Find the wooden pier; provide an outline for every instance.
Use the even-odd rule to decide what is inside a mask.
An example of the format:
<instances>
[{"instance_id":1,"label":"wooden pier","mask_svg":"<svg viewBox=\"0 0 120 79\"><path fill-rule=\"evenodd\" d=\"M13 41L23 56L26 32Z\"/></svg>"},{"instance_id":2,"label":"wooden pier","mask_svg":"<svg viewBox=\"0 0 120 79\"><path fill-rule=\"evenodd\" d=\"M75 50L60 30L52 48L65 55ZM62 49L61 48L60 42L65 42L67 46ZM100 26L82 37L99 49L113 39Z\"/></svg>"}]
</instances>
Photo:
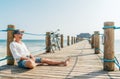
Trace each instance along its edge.
<instances>
[{"instance_id":1,"label":"wooden pier","mask_svg":"<svg viewBox=\"0 0 120 79\"><path fill-rule=\"evenodd\" d=\"M60 61L60 60L64 60L69 56L71 56L71 58L70 62L68 66L37 66L36 68L32 69L25 69L19 68L16 66L4 65L0 67L0 79L120 79L120 72L117 68L115 71L103 71L103 64L101 60L102 56L102 54L94 54L94 49L91 49L91 46L87 40L83 41L72 45L70 46L65 47L59 51L59 50L54 53L50 53L39 55L38 56L52 59Z\"/></svg>"}]
</instances>

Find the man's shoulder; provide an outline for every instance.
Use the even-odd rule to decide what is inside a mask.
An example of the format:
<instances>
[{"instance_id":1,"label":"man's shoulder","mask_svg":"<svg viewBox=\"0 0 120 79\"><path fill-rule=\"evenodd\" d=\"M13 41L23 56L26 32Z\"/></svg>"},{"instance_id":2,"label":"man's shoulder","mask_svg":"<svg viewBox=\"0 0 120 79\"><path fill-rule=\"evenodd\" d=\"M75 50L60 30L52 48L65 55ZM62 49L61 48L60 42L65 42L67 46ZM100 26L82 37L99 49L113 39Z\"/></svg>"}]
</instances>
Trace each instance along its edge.
<instances>
[{"instance_id":1,"label":"man's shoulder","mask_svg":"<svg viewBox=\"0 0 120 79\"><path fill-rule=\"evenodd\" d=\"M13 41L9 44L12 45L16 45L16 43L17 42Z\"/></svg>"},{"instance_id":2,"label":"man's shoulder","mask_svg":"<svg viewBox=\"0 0 120 79\"><path fill-rule=\"evenodd\" d=\"M9 44L15 44L15 41L13 41Z\"/></svg>"}]
</instances>

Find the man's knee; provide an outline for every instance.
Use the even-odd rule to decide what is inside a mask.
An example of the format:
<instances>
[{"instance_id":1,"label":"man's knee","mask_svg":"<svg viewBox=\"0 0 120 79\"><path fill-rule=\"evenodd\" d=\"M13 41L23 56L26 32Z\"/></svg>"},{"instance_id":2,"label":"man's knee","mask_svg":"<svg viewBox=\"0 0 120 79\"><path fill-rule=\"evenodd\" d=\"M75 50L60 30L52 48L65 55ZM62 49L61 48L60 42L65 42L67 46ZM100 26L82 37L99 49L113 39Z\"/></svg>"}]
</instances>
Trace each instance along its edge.
<instances>
[{"instance_id":1,"label":"man's knee","mask_svg":"<svg viewBox=\"0 0 120 79\"><path fill-rule=\"evenodd\" d=\"M27 61L25 65L26 65L27 68L33 69L35 66L35 62L31 61Z\"/></svg>"}]
</instances>

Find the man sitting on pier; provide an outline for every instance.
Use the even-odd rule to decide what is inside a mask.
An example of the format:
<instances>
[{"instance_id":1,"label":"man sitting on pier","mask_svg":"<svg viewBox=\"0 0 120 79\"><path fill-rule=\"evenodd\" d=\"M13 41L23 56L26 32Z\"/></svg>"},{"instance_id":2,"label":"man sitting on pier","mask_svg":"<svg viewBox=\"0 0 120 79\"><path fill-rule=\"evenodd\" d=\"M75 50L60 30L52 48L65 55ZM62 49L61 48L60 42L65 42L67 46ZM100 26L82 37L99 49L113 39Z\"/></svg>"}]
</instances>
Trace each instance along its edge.
<instances>
[{"instance_id":1,"label":"man sitting on pier","mask_svg":"<svg viewBox=\"0 0 120 79\"><path fill-rule=\"evenodd\" d=\"M46 63L44 64L53 65L60 65L67 66L68 62L69 62L70 58L69 58L64 61L57 61L49 59L37 57L36 58L32 55L31 55L26 46L22 41L23 40L21 40L23 35L23 31L17 30L16 29L13 33L14 41L10 43L10 49L14 58L18 64L19 67L26 68L30 68L31 69L37 66Z\"/></svg>"}]
</instances>

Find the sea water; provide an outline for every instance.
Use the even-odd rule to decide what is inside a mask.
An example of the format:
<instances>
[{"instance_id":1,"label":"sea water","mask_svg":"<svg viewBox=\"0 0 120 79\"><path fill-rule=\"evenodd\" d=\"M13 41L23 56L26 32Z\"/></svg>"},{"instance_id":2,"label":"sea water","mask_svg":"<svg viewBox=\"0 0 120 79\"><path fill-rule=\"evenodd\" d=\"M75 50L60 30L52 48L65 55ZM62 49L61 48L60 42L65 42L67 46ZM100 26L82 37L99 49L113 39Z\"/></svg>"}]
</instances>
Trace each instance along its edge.
<instances>
[{"instance_id":1,"label":"sea water","mask_svg":"<svg viewBox=\"0 0 120 79\"><path fill-rule=\"evenodd\" d=\"M120 55L120 40L115 40L114 43L114 51L115 55ZM104 49L104 46L102 42L100 44L100 48L103 52Z\"/></svg>"}]
</instances>

